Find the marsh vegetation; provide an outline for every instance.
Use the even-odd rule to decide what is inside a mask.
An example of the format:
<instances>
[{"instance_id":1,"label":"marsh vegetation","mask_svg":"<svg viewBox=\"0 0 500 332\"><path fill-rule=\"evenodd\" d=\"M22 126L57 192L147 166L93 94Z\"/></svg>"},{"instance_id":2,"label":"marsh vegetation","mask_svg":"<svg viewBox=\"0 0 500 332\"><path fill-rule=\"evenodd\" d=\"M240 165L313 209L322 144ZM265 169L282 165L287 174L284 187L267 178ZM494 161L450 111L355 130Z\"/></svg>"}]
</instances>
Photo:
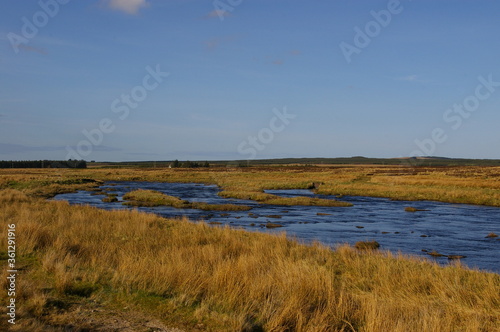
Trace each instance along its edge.
<instances>
[{"instance_id":1,"label":"marsh vegetation","mask_svg":"<svg viewBox=\"0 0 500 332\"><path fill-rule=\"evenodd\" d=\"M72 313L80 305L85 306L91 299L106 308L112 303L129 311L139 312L189 330L202 326L207 330L228 331L261 329L265 330L328 331L423 331L440 330L494 331L500 321L499 300L500 278L498 274L473 271L457 265L444 268L430 262L383 252L361 251L345 246L332 250L319 244L307 246L288 240L284 235L278 236L212 227L202 223L193 223L186 220L171 220L133 211L105 211L94 208L32 198L16 190L5 190L0 193L2 223L16 223L19 235L19 258L22 268L19 331L28 326L67 326L74 323ZM1 230L1 245L5 247L5 230ZM91 326L90 322L80 321L82 328Z\"/></svg>"},{"instance_id":2,"label":"marsh vegetation","mask_svg":"<svg viewBox=\"0 0 500 332\"><path fill-rule=\"evenodd\" d=\"M166 195L160 192L151 190L144 190L140 189L127 193L123 198L128 201L124 203L124 205L148 207L159 206L169 206L181 209L197 209L211 211L246 211L251 209L251 207L245 205L227 204L209 204L202 202L190 202L174 196Z\"/></svg>"},{"instance_id":3,"label":"marsh vegetation","mask_svg":"<svg viewBox=\"0 0 500 332\"><path fill-rule=\"evenodd\" d=\"M307 189L312 182L323 183L314 191L345 195L360 193L365 195L464 202L500 206L498 168L447 168L409 170L389 167L295 168L264 169L160 170L112 169L62 170L0 170L0 218L3 225L15 223L19 235L18 264L23 273L19 281L18 331L64 329L71 325L83 329L95 329L101 318L120 312L160 320L166 324L188 330L227 331L494 331L500 324L500 278L498 274L471 270L456 262L444 267L425 259L393 254L383 250L360 250L345 245L332 249L318 243L304 245L280 235L257 233L180 219L167 219L133 210L107 211L87 206L71 206L66 202L45 200L57 193L92 189L106 181L132 181L189 182L216 184L225 192L242 192L254 195L268 195L263 191L274 189ZM156 203L183 204L180 198L147 193L143 199L135 195L132 200ZM77 313L96 306L99 314L93 314L94 323ZM0 230L0 251L6 248L6 229ZM6 277L3 270L2 282L5 289Z\"/></svg>"}]
</instances>

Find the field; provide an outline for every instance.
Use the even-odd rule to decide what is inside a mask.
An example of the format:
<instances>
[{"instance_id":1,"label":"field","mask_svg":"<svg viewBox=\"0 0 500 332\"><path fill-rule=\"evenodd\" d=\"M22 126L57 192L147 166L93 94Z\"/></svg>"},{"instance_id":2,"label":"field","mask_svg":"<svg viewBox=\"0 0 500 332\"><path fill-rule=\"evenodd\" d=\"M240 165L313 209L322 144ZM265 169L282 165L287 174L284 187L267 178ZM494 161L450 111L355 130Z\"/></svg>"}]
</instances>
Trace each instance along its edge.
<instances>
[{"instance_id":1,"label":"field","mask_svg":"<svg viewBox=\"0 0 500 332\"><path fill-rule=\"evenodd\" d=\"M500 324L500 275L470 270L458 264L442 267L428 261L372 249L358 249L344 245L332 250L319 244L307 246L284 237L211 226L204 223L184 220L169 220L135 211L104 211L93 208L46 200L56 194L81 189L92 189L104 181L142 181L193 182L216 184L222 189L220 196L252 199L264 204L288 204L321 205L322 201L284 199L264 193L264 189L312 189L319 193L337 195L342 205L341 195L358 195L500 206L500 167L420 167L343 165L334 167L314 166L221 167L206 169L127 168L53 169L0 169L0 259L7 264L7 225L16 224L17 322L12 331L60 331L71 327L83 330L116 330L128 328L135 331L169 330L166 326L187 331L497 331ZM134 200L153 204L186 204L174 197L141 192ZM5 326L7 298L2 294L1 326ZM2 289L8 289L7 271L2 269Z\"/></svg>"}]
</instances>

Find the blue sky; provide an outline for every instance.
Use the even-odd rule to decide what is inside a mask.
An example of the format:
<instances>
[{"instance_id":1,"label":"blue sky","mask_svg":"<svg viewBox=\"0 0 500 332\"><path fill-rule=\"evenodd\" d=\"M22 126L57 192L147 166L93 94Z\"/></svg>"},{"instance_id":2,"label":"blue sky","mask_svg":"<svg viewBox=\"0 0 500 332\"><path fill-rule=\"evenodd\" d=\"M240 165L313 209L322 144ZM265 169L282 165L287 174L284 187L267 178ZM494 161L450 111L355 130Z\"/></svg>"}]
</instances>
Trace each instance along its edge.
<instances>
[{"instance_id":1,"label":"blue sky","mask_svg":"<svg viewBox=\"0 0 500 332\"><path fill-rule=\"evenodd\" d=\"M405 0L400 1L294 0L97 0L81 1L73 0L5 1L0 4L0 159L7 160L80 158L102 161L155 160L205 160L298 157L393 157L425 155L470 158L500 158L500 74L499 1ZM150 73L156 71L157 81Z\"/></svg>"}]
</instances>

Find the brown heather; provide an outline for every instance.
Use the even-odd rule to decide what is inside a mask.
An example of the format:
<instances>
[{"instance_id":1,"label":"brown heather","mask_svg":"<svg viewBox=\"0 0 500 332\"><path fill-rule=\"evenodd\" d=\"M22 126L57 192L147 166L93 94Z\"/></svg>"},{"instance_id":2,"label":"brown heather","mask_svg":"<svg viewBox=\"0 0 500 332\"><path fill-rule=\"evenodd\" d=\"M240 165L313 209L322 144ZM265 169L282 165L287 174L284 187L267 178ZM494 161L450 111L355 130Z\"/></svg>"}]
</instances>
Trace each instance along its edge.
<instances>
[{"instance_id":1,"label":"brown heather","mask_svg":"<svg viewBox=\"0 0 500 332\"><path fill-rule=\"evenodd\" d=\"M287 239L284 234L276 236L190 222L186 220L169 220L135 211L105 211L85 206L71 206L65 202L31 198L17 190L5 189L0 192L0 250L5 251L7 224L16 224L19 275L18 318L14 331L61 331L67 328L92 330L90 321L102 319L107 313L114 319L118 312L125 312L127 316L142 315L144 322L156 319L188 331L401 331L497 331L500 324L500 275L466 269L458 264L442 267L425 260L369 250L362 252L347 246L341 246L334 251L318 244L307 246ZM84 319L75 319L86 307L97 303L99 307ZM1 316L5 318L6 297L1 295ZM6 290L6 273L4 268L1 280L2 289ZM30 194L37 188L25 188Z\"/></svg>"}]
</instances>

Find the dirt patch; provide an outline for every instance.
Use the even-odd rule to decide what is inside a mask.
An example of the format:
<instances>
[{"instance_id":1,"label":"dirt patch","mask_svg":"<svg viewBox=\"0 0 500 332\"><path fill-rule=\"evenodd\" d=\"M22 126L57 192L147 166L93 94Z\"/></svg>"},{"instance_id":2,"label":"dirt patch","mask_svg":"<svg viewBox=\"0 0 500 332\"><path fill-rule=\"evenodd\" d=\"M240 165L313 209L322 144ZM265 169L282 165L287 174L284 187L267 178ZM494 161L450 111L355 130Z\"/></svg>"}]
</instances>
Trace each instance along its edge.
<instances>
[{"instance_id":1,"label":"dirt patch","mask_svg":"<svg viewBox=\"0 0 500 332\"><path fill-rule=\"evenodd\" d=\"M45 322L50 327L67 331L109 331L132 332L185 332L181 329L167 326L157 319L148 316L138 311L126 310L119 311L108 308L96 302L90 301L89 302L73 303L69 309L59 313L49 314Z\"/></svg>"}]
</instances>

